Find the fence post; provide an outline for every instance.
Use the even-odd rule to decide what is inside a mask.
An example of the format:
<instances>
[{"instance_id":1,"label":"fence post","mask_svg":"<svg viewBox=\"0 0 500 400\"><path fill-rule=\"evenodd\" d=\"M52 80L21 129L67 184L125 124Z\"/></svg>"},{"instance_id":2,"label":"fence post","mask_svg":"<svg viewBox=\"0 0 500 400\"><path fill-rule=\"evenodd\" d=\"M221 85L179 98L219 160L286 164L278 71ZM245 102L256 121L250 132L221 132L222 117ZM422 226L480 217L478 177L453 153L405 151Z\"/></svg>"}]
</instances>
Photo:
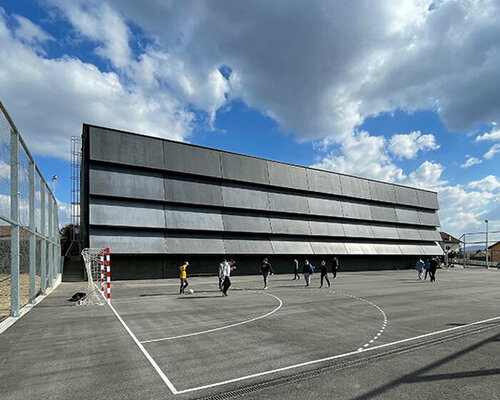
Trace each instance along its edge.
<instances>
[{"instance_id":1,"label":"fence post","mask_svg":"<svg viewBox=\"0 0 500 400\"><path fill-rule=\"evenodd\" d=\"M48 263L47 267L48 275L48 283L49 287L53 287L53 246L52 242L48 240ZM49 191L48 202L48 229L47 236L49 240L51 240L53 236L53 231L52 233L53 225L53 204L52 199Z\"/></svg>"},{"instance_id":2,"label":"fence post","mask_svg":"<svg viewBox=\"0 0 500 400\"><path fill-rule=\"evenodd\" d=\"M34 162L30 160L29 169L29 225L30 229L29 238L29 264L30 286L30 302L33 303L35 302L36 292L36 236L34 232L35 230L35 166Z\"/></svg>"},{"instance_id":3,"label":"fence post","mask_svg":"<svg viewBox=\"0 0 500 400\"><path fill-rule=\"evenodd\" d=\"M20 233L19 226L19 189L18 185L19 138L16 132L11 128L11 173L10 177L11 181L11 191L10 195L11 199L11 218L14 222L11 228L11 316L15 317L19 317L19 295L20 291L19 282L19 275L20 271L19 260L19 237Z\"/></svg>"},{"instance_id":4,"label":"fence post","mask_svg":"<svg viewBox=\"0 0 500 400\"><path fill-rule=\"evenodd\" d=\"M466 260L467 256L466 249L466 234L464 234L463 237L463 245L464 249L463 254L463 267L466 268L467 266Z\"/></svg>"},{"instance_id":5,"label":"fence post","mask_svg":"<svg viewBox=\"0 0 500 400\"><path fill-rule=\"evenodd\" d=\"M42 237L41 242L41 293L46 295L47 283L47 266L46 262L47 256L46 251L47 253L46 227L46 199L45 182L41 181L40 189L41 203L41 214L40 233Z\"/></svg>"}]
</instances>

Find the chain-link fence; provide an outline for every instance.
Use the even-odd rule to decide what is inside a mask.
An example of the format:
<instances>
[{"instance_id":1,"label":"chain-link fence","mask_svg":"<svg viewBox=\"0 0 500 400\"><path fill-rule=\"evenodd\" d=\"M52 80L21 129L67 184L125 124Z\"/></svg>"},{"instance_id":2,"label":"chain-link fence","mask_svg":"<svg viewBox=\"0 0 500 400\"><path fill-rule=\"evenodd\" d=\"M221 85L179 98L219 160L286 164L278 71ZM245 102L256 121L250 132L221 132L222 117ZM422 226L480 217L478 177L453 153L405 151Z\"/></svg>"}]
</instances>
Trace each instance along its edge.
<instances>
[{"instance_id":1,"label":"chain-link fence","mask_svg":"<svg viewBox=\"0 0 500 400\"><path fill-rule=\"evenodd\" d=\"M26 145L2 103L0 101L0 321L10 315L18 317L20 309L29 302L34 302L36 297L54 285L61 273L58 212L56 200L49 186L43 177Z\"/></svg>"}]
</instances>

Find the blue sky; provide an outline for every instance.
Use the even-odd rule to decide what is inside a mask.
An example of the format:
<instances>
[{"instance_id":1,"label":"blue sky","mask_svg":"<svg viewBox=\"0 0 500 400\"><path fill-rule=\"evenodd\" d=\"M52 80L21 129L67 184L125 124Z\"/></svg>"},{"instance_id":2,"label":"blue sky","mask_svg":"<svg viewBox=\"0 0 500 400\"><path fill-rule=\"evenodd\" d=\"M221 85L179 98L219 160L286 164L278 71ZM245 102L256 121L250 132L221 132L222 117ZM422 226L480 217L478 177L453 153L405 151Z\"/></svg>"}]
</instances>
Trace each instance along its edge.
<instances>
[{"instance_id":1,"label":"blue sky","mask_svg":"<svg viewBox=\"0 0 500 400\"><path fill-rule=\"evenodd\" d=\"M166 2L121 0L95 1L31 0L22 2L0 1L0 96L32 150L45 176L59 175L56 192L61 205L61 221L68 221L70 136L81 134L81 123L88 122L283 161L435 190L439 192L441 228L455 235L483 229L485 217L491 221L490 228L500 230L500 128L496 124L500 117L500 11L495 1L435 1L405 0L396 7L384 1L361 1L351 4L317 1L313 3L274 1Z\"/></svg>"}]
</instances>

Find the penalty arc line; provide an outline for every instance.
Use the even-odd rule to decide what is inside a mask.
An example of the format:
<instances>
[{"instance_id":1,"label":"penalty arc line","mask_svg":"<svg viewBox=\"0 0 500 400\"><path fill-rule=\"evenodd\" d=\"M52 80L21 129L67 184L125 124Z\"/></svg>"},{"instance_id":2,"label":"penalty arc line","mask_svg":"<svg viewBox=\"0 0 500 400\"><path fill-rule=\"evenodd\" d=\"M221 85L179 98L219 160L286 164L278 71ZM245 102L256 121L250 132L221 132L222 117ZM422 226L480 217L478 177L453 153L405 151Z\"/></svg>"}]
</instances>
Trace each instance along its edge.
<instances>
[{"instance_id":1,"label":"penalty arc line","mask_svg":"<svg viewBox=\"0 0 500 400\"><path fill-rule=\"evenodd\" d=\"M364 349L360 351L357 350L342 354L323 358L276 369L266 371L249 375L215 383L177 391L177 394L187 393L211 388L255 378L289 370L296 368L307 366L323 362L347 357L353 355L357 355L368 352L387 347L408 342L448 332L461 329L480 324L493 321L500 320L500 315L486 320L478 321L464 325L433 332L401 340Z\"/></svg>"},{"instance_id":2,"label":"penalty arc line","mask_svg":"<svg viewBox=\"0 0 500 400\"><path fill-rule=\"evenodd\" d=\"M161 338L142 341L139 343L144 344L163 341L172 340L204 334L222 330L238 326L252 322L261 319L265 318L275 313L281 308L283 304L282 300L278 297L274 295L269 293L265 293L265 295L270 296L278 300L279 304L276 308L269 312L265 314L251 319L228 325L220 327L202 331L181 335L170 337Z\"/></svg>"}]
</instances>

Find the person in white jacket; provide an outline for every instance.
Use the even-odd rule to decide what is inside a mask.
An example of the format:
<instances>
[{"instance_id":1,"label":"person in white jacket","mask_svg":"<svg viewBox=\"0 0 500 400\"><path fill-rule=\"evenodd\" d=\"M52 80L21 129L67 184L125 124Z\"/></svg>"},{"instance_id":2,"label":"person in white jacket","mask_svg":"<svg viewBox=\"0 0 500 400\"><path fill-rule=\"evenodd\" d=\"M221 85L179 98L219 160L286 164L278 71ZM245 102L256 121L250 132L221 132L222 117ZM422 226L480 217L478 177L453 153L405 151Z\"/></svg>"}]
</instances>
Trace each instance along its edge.
<instances>
[{"instance_id":1,"label":"person in white jacket","mask_svg":"<svg viewBox=\"0 0 500 400\"><path fill-rule=\"evenodd\" d=\"M228 296L227 292L229 288L231 285L230 275L232 270L236 269L235 263L236 262L232 259L225 263L224 264L222 270L223 281L222 286L222 292L223 296Z\"/></svg>"},{"instance_id":2,"label":"person in white jacket","mask_svg":"<svg viewBox=\"0 0 500 400\"><path fill-rule=\"evenodd\" d=\"M227 265L227 260L225 259L223 259L221 263L219 265L218 272L219 286L219 290L222 291L224 278L223 274L223 270L226 263Z\"/></svg>"},{"instance_id":3,"label":"person in white jacket","mask_svg":"<svg viewBox=\"0 0 500 400\"><path fill-rule=\"evenodd\" d=\"M422 280L423 278L423 273L425 266L425 265L424 261L420 258L419 259L416 263L415 267L417 271L418 279Z\"/></svg>"}]
</instances>

